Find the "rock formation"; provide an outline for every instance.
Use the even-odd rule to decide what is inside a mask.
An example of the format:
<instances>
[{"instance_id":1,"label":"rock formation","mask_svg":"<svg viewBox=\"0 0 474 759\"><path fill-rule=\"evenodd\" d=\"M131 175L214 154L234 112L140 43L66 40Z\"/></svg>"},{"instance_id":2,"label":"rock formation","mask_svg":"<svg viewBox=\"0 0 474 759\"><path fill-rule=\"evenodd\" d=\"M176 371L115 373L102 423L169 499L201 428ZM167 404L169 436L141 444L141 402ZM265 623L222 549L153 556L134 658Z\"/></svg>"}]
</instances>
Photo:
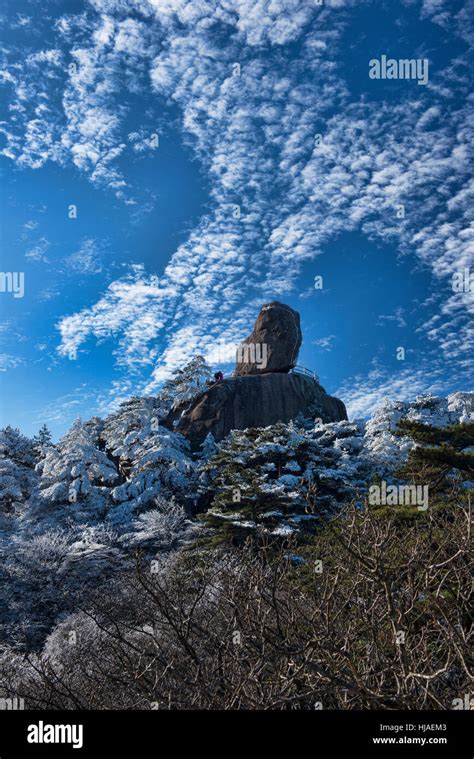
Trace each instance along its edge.
<instances>
[{"instance_id":1,"label":"rock formation","mask_svg":"<svg viewBox=\"0 0 474 759\"><path fill-rule=\"evenodd\" d=\"M296 365L299 350L302 340L299 314L287 305L277 302L272 302L262 307L251 333L240 345L237 354L237 361L235 376L241 376L277 372L287 372Z\"/></svg>"},{"instance_id":2,"label":"rock formation","mask_svg":"<svg viewBox=\"0 0 474 759\"><path fill-rule=\"evenodd\" d=\"M236 377L216 383L200 396L185 410L179 408L168 417L170 427L175 421L174 429L187 437L195 450L201 443L210 431L218 441L227 436L231 430L253 427L265 427L278 422L289 422L300 414L308 418L319 418L324 422L347 420L346 410L342 401L326 394L325 389L311 378L297 374L270 373L257 376Z\"/></svg>"},{"instance_id":3,"label":"rock formation","mask_svg":"<svg viewBox=\"0 0 474 759\"><path fill-rule=\"evenodd\" d=\"M251 334L242 344L238 352L236 369L232 377L215 383L190 403L185 403L172 411L164 421L164 425L179 432L190 440L193 449L197 449L210 431L218 442L228 435L231 430L255 427L265 427L280 422L288 422L302 415L306 418L321 419L324 423L348 419L343 401L328 395L314 377L289 372L296 364L302 339L299 314L288 306L277 302L263 305Z\"/></svg>"}]
</instances>

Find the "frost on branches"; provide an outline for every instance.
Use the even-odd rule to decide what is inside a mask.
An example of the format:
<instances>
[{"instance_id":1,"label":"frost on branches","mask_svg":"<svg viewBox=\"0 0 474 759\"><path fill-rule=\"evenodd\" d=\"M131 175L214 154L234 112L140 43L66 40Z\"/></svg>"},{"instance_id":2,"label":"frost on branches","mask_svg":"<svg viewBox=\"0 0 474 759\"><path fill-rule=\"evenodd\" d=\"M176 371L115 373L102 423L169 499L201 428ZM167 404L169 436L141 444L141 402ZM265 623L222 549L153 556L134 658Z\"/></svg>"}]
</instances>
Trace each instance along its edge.
<instances>
[{"instance_id":1,"label":"frost on branches","mask_svg":"<svg viewBox=\"0 0 474 759\"><path fill-rule=\"evenodd\" d=\"M82 421L78 419L72 426L70 431L60 440L57 446L48 448L44 457L36 466L40 476L40 488L38 502L39 511L60 507L67 509L68 515L78 520L105 517L110 498L110 487L119 479L116 468L105 452L98 449L90 433Z\"/></svg>"},{"instance_id":2,"label":"frost on branches","mask_svg":"<svg viewBox=\"0 0 474 759\"><path fill-rule=\"evenodd\" d=\"M206 461L203 457L200 467L200 488L211 490L214 495L211 508L206 515L206 523L213 526L224 523L242 526L250 530L258 527L273 535L290 534L306 526L312 526L344 501L357 495L359 489L365 485L370 460L363 449L363 423L338 422L329 424L298 428L294 423L273 425L267 428L232 432Z\"/></svg>"},{"instance_id":3,"label":"frost on branches","mask_svg":"<svg viewBox=\"0 0 474 759\"><path fill-rule=\"evenodd\" d=\"M114 504L121 504L110 511L109 518L115 523L120 522L126 514L142 511L155 505L158 496L184 496L188 488L193 469L193 463L189 454L189 444L184 437L159 426L154 430L147 426L145 430L134 430L125 437L124 445L114 450L115 455L119 454L127 456L127 475L125 481L110 492Z\"/></svg>"},{"instance_id":4,"label":"frost on branches","mask_svg":"<svg viewBox=\"0 0 474 759\"><path fill-rule=\"evenodd\" d=\"M163 416L170 411L185 403L193 401L198 395L207 389L207 383L211 381L213 377L213 372L202 356L196 356L182 369L176 370L170 379L165 382L160 394L161 408Z\"/></svg>"},{"instance_id":5,"label":"frost on branches","mask_svg":"<svg viewBox=\"0 0 474 759\"><path fill-rule=\"evenodd\" d=\"M374 472L382 474L393 471L405 462L409 452L414 444L409 438L401 438L396 435L398 423L403 419L419 422L436 427L444 427L458 422L465 423L474 421L474 393L465 393L459 392L450 395L446 398L429 395L418 396L413 402L392 401L386 400L375 412L373 416L367 423L364 443L371 458Z\"/></svg>"},{"instance_id":6,"label":"frost on branches","mask_svg":"<svg viewBox=\"0 0 474 759\"><path fill-rule=\"evenodd\" d=\"M7 515L11 516L21 514L37 483L37 477L34 470L35 464L35 453L33 441L21 434L19 430L8 426L0 432L0 529L2 529L2 524Z\"/></svg>"},{"instance_id":7,"label":"frost on branches","mask_svg":"<svg viewBox=\"0 0 474 759\"><path fill-rule=\"evenodd\" d=\"M224 531L244 537L257 532L277 537L306 534L350 500L364 505L368 487L376 478L394 482L416 444L410 436L397 434L400 421L421 422L434 428L474 422L474 393L456 393L446 398L423 396L412 402L386 401L369 419L322 424L303 418L262 429L235 430L220 443L208 434L199 454L192 454L187 439L163 426L163 420L172 409L182 408L205 388L212 371L199 356L169 380L156 397L132 397L106 418L94 417L85 423L78 419L64 437L55 444L44 425L32 441L10 426L0 431L0 639L35 646L66 613L71 613L101 581L122 569L127 558L138 548L150 559L180 550L184 545L209 536L218 538Z\"/></svg>"}]
</instances>

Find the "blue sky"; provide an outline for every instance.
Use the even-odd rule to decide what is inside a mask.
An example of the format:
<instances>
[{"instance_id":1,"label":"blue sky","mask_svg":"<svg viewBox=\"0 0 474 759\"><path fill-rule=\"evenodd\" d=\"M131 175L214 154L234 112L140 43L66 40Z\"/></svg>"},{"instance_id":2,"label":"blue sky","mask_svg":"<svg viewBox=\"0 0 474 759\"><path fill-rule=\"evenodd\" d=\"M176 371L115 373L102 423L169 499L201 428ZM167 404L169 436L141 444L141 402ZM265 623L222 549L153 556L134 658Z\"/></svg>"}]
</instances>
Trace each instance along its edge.
<instances>
[{"instance_id":1,"label":"blue sky","mask_svg":"<svg viewBox=\"0 0 474 759\"><path fill-rule=\"evenodd\" d=\"M45 421L57 436L78 416L104 415L130 394L155 393L169 373L199 352L217 367L250 330L261 304L277 298L301 312L304 339L299 362L316 370L328 391L344 399L352 416L369 415L384 397L409 399L422 392L472 390L473 343L472 290L453 292L452 274L474 267L472 233L472 98L469 71L474 34L471 0L290 0L6 0L2 14L0 146L2 272L24 272L24 298L0 291L0 347L1 420L31 434ZM368 61L380 57L429 60L429 80L424 86L415 79L370 79ZM323 277L323 289L314 289L317 275ZM398 348L405 348L405 359L397 360Z\"/></svg>"}]
</instances>

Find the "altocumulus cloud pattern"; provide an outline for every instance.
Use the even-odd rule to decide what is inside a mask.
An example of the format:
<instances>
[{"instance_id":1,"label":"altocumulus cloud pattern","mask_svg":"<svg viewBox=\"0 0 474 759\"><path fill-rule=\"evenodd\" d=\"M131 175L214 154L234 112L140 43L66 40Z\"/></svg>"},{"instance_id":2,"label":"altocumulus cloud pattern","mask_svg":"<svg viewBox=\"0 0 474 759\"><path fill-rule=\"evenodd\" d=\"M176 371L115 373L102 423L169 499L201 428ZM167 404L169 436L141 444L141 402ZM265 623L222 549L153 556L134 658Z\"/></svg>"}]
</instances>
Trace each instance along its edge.
<instances>
[{"instance_id":1,"label":"altocumulus cloud pattern","mask_svg":"<svg viewBox=\"0 0 474 759\"><path fill-rule=\"evenodd\" d=\"M43 420L62 433L77 414L103 413L132 393L153 393L172 371L198 353L224 368L231 359L225 350L246 335L262 303L278 298L300 311L305 339L300 358L346 401L350 417L367 414L386 396L410 401L420 391L451 392L465 388L472 371L472 181L470 174L472 111L468 63L474 37L472 1L402 0L398 3L369 0L80 0L73 2L9 2L3 17L1 151L6 187L2 210L9 222L5 235L5 271L24 273L24 298L1 292L5 320L0 364L3 387L11 400L2 420L32 432ZM389 76L386 62L391 59L426 63L421 82L408 64L404 76ZM373 74L382 58L386 76ZM463 276L465 286L453 287L453 277Z\"/></svg>"}]
</instances>

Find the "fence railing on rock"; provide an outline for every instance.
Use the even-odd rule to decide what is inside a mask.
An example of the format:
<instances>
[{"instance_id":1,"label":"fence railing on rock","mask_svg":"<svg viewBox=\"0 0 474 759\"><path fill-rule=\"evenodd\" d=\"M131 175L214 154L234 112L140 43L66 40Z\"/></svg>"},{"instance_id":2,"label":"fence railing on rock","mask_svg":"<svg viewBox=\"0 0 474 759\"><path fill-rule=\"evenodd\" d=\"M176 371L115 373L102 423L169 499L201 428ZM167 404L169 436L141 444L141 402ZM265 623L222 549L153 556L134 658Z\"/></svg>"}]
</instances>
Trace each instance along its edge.
<instances>
[{"instance_id":1,"label":"fence railing on rock","mask_svg":"<svg viewBox=\"0 0 474 759\"><path fill-rule=\"evenodd\" d=\"M312 378L315 382L320 383L319 377L314 371L300 365L297 365L291 369L288 373L300 374ZM234 379L236 376L234 370L233 372L225 373L224 375L224 379Z\"/></svg>"},{"instance_id":2,"label":"fence railing on rock","mask_svg":"<svg viewBox=\"0 0 474 759\"><path fill-rule=\"evenodd\" d=\"M311 377L314 381L318 383L320 382L319 377L315 372L300 365L297 365L291 369L289 373L301 374Z\"/></svg>"}]
</instances>

